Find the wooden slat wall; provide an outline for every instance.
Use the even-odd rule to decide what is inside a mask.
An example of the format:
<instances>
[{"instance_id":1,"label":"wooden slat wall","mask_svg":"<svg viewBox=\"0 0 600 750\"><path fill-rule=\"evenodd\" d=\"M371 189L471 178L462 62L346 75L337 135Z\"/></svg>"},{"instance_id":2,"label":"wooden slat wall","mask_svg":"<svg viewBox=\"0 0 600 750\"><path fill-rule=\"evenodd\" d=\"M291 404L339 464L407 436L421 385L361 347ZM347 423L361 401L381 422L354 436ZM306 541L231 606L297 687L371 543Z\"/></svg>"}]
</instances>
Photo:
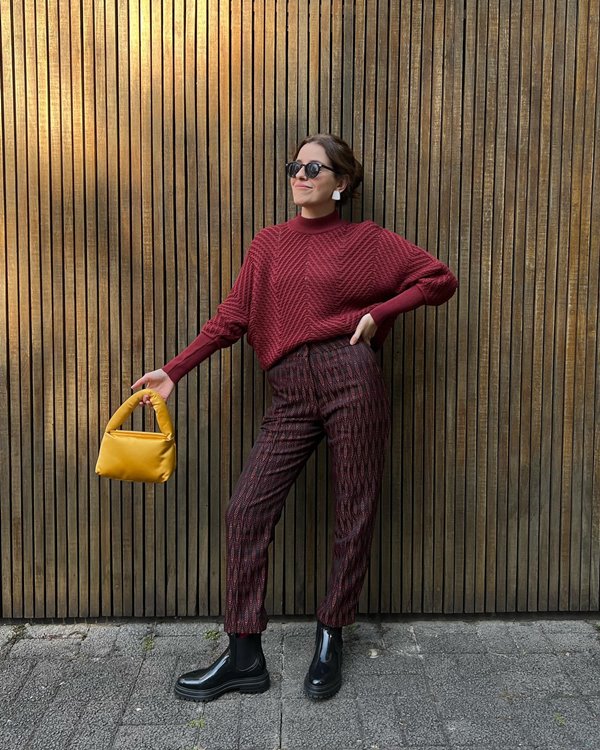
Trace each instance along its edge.
<instances>
[{"instance_id":1,"label":"wooden slat wall","mask_svg":"<svg viewBox=\"0 0 600 750\"><path fill-rule=\"evenodd\" d=\"M282 166L305 134L329 130L347 138L366 167L362 197L346 214L354 220L372 218L426 248L451 266L461 281L456 297L440 308L424 307L400 317L379 356L393 400L393 428L369 573L359 604L362 613L596 610L600 607L600 351L598 339L600 239L599 0L401 2L397 0L107 0L0 0L0 391L7 429L0 430L0 553L2 617L221 615L225 581L224 512L271 395L268 384L246 339L210 358L180 383L172 399L179 449L178 471L164 487L101 482L93 472L102 429L141 373L162 364L189 343L229 291L254 232L295 215ZM313 614L327 587L334 509L324 441L292 487L271 549L267 607L272 614ZM151 415L137 411L132 426L153 429Z\"/></svg>"}]
</instances>

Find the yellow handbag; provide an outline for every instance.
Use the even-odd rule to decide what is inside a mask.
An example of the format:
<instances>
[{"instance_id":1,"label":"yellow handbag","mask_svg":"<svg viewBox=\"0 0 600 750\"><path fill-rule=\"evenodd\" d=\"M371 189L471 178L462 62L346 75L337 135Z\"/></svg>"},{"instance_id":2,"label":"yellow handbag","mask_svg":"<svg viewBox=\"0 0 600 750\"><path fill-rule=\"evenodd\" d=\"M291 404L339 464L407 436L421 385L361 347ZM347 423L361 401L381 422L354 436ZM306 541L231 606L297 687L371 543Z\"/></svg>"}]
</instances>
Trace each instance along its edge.
<instances>
[{"instance_id":1,"label":"yellow handbag","mask_svg":"<svg viewBox=\"0 0 600 750\"><path fill-rule=\"evenodd\" d=\"M173 425L165 400L156 392L148 388L136 392L122 404L109 420L101 443L95 471L101 476L119 480L157 483L166 481L175 469L176 463L176 450ZM130 431L118 429L133 412L144 394L149 394L161 432Z\"/></svg>"}]
</instances>

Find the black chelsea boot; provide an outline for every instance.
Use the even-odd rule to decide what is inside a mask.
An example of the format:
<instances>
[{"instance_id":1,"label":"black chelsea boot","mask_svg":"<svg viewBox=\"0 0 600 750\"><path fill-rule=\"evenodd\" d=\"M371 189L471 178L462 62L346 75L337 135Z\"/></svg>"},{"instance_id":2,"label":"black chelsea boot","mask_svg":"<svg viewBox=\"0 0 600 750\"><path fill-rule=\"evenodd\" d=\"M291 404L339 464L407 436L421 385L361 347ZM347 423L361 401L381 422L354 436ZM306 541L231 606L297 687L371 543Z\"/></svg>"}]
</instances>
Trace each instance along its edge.
<instances>
[{"instance_id":1,"label":"black chelsea boot","mask_svg":"<svg viewBox=\"0 0 600 750\"><path fill-rule=\"evenodd\" d=\"M315 651L312 662L304 681L304 689L307 696L314 699L331 697L338 692L342 682L341 668L342 664L342 651L343 643L341 627L329 627L317 620L317 625Z\"/></svg>"},{"instance_id":2,"label":"black chelsea boot","mask_svg":"<svg viewBox=\"0 0 600 750\"><path fill-rule=\"evenodd\" d=\"M253 633L243 638L234 633L229 633L229 647L208 667L188 672L179 677L174 688L177 695L187 700L210 701L229 691L238 690L242 693L262 693L270 687L270 680L261 643L261 633Z\"/></svg>"}]
</instances>

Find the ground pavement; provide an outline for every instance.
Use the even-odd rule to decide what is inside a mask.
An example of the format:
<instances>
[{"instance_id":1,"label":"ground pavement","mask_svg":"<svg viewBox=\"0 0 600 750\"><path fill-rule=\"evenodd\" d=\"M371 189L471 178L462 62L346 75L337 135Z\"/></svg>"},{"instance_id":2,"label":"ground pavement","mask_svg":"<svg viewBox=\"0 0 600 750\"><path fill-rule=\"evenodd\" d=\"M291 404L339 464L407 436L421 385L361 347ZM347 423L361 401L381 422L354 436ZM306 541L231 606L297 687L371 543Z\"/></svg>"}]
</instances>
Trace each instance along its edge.
<instances>
[{"instance_id":1,"label":"ground pavement","mask_svg":"<svg viewBox=\"0 0 600 750\"><path fill-rule=\"evenodd\" d=\"M359 618L355 624L344 628L344 681L339 694L323 702L303 697L302 682L314 650L315 620L272 618L262 639L271 678L271 690L259 695L228 694L206 704L177 700L171 688L179 673L210 663L228 644L221 620L162 620L43 624L0 621L0 749L17 749L220 750L364 750L468 748L474 749L569 748L600 750L600 615L587 617L489 618Z\"/></svg>"}]
</instances>

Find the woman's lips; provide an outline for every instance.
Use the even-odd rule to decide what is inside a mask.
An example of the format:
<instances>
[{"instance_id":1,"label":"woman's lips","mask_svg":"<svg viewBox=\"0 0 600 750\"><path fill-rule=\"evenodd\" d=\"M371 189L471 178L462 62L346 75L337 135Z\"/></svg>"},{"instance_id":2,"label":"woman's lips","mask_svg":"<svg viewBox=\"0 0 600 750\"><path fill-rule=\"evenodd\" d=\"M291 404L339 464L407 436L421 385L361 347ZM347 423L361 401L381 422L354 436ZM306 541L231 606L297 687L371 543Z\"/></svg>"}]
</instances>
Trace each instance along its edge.
<instances>
[{"instance_id":1,"label":"woman's lips","mask_svg":"<svg viewBox=\"0 0 600 750\"><path fill-rule=\"evenodd\" d=\"M300 185L296 185L295 184L294 189L301 190L305 190L312 189L312 187L310 186Z\"/></svg>"}]
</instances>

